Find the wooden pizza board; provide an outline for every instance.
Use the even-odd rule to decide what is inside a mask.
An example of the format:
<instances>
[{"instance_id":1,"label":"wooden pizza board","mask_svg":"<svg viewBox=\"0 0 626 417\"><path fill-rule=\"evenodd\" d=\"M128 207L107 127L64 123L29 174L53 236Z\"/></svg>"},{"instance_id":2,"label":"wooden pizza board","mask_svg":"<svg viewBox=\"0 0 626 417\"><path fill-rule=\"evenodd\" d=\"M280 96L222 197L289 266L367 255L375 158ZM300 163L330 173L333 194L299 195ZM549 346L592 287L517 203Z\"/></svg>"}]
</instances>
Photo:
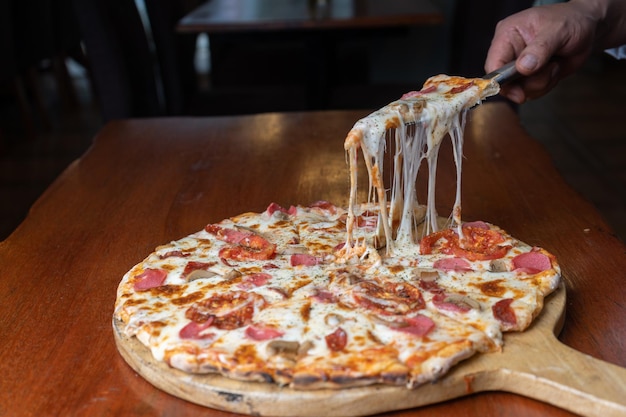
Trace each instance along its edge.
<instances>
[{"instance_id":1,"label":"wooden pizza board","mask_svg":"<svg viewBox=\"0 0 626 417\"><path fill-rule=\"evenodd\" d=\"M505 334L503 352L479 354L457 365L440 381L425 384L415 389L379 385L345 389L338 396L336 390L295 390L271 384L236 381L217 375L193 375L176 370L161 362L155 361L148 349L133 337L123 334L123 323L113 319L113 327L117 348L127 363L138 373L156 387L175 396L207 407L237 413L261 416L293 416L296 409L300 416L362 416L427 405L484 391L507 391L542 401L582 415L607 417L626 415L626 369L594 358L574 350L561 343L556 336L563 325L566 299L566 290L563 285L547 298L542 312L529 329L523 332Z\"/></svg>"}]
</instances>

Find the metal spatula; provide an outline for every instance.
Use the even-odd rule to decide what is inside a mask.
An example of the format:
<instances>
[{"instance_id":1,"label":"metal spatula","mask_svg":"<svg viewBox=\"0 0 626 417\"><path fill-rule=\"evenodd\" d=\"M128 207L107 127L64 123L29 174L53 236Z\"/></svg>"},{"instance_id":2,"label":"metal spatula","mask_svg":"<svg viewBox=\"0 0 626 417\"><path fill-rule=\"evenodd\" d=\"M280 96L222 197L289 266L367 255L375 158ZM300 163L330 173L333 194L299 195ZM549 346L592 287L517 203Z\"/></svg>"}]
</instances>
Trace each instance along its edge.
<instances>
[{"instance_id":1,"label":"metal spatula","mask_svg":"<svg viewBox=\"0 0 626 417\"><path fill-rule=\"evenodd\" d=\"M515 80L521 77L521 74L516 70L515 61L513 61L490 73L483 76L482 79L493 79L501 85Z\"/></svg>"}]
</instances>

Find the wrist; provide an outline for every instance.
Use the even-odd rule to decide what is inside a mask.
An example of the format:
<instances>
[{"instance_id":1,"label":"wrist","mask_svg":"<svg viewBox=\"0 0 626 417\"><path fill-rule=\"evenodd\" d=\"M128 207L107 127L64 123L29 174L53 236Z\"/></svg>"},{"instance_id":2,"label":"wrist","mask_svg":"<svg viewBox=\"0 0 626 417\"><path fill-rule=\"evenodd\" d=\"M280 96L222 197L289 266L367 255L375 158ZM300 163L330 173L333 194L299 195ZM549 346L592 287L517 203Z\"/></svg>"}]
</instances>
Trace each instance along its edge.
<instances>
[{"instance_id":1,"label":"wrist","mask_svg":"<svg viewBox=\"0 0 626 417\"><path fill-rule=\"evenodd\" d=\"M595 46L599 49L603 49L622 45L626 43L626 1L622 0L570 0L569 3L574 6L595 24Z\"/></svg>"}]
</instances>

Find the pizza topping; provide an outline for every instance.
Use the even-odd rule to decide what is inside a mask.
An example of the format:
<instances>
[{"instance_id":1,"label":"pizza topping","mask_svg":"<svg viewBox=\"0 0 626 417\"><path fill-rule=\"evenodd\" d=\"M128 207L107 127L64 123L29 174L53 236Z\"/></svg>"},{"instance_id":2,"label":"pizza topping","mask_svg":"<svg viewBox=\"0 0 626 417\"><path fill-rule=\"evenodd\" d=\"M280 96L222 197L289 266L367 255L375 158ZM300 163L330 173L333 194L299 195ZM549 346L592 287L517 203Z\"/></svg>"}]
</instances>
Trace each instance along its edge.
<instances>
[{"instance_id":1,"label":"pizza topping","mask_svg":"<svg viewBox=\"0 0 626 417\"><path fill-rule=\"evenodd\" d=\"M378 222L378 217L377 215L373 216L371 215L367 216L365 215L361 215L357 217L357 226L361 228L364 228L369 230L373 230L377 226Z\"/></svg>"},{"instance_id":2,"label":"pizza topping","mask_svg":"<svg viewBox=\"0 0 626 417\"><path fill-rule=\"evenodd\" d=\"M254 315L255 307L260 307L264 305L264 299L257 294L237 291L233 291L225 294L217 294L196 303L186 310L185 317L193 321L200 323L211 321L212 325L220 329L224 329L229 330L242 327L250 323Z\"/></svg>"},{"instance_id":3,"label":"pizza topping","mask_svg":"<svg viewBox=\"0 0 626 417\"><path fill-rule=\"evenodd\" d=\"M552 265L548 256L538 251L532 251L515 256L512 261L516 271L534 274L551 269Z\"/></svg>"},{"instance_id":4,"label":"pizza topping","mask_svg":"<svg viewBox=\"0 0 626 417\"><path fill-rule=\"evenodd\" d=\"M207 270L216 264L216 262L205 262L189 261L186 265L181 276L182 279L189 282L198 279L206 278L210 278L218 274L214 272Z\"/></svg>"},{"instance_id":5,"label":"pizza topping","mask_svg":"<svg viewBox=\"0 0 626 417\"><path fill-rule=\"evenodd\" d=\"M401 326L395 327L395 330L412 335L413 336L421 337L425 336L433 330L436 326L434 321L430 318L419 313L416 317L406 317L403 322Z\"/></svg>"},{"instance_id":6,"label":"pizza topping","mask_svg":"<svg viewBox=\"0 0 626 417\"><path fill-rule=\"evenodd\" d=\"M217 238L233 245L222 248L219 253L220 258L238 261L259 260L265 260L274 259L276 252L276 246L261 236L255 233L247 231L244 232L236 230L225 228L215 225L207 225L205 229L209 233L214 234Z\"/></svg>"},{"instance_id":7,"label":"pizza topping","mask_svg":"<svg viewBox=\"0 0 626 417\"><path fill-rule=\"evenodd\" d=\"M290 206L290 208L286 209L274 202L268 206L266 210L269 215L273 215L276 212L287 214L292 216L297 214L297 208L294 206Z\"/></svg>"},{"instance_id":8,"label":"pizza topping","mask_svg":"<svg viewBox=\"0 0 626 417\"><path fill-rule=\"evenodd\" d=\"M506 272L509 270L507 261L503 259L497 259L490 261L489 267L489 271L494 273L501 272Z\"/></svg>"},{"instance_id":9,"label":"pizza topping","mask_svg":"<svg viewBox=\"0 0 626 417\"><path fill-rule=\"evenodd\" d=\"M337 302L337 299L335 295L329 291L319 289L315 289L314 293L311 297L315 300L321 303L333 303Z\"/></svg>"},{"instance_id":10,"label":"pizza topping","mask_svg":"<svg viewBox=\"0 0 626 417\"><path fill-rule=\"evenodd\" d=\"M513 299L507 298L508 299L503 299L497 302L493 305L492 310L494 317L506 325L513 326L517 324L517 318L515 312L511 306Z\"/></svg>"},{"instance_id":11,"label":"pizza topping","mask_svg":"<svg viewBox=\"0 0 626 417\"><path fill-rule=\"evenodd\" d=\"M481 307L479 303L471 298L460 294L446 294L442 292L435 295L432 300L433 304L439 309L454 312L464 313L474 309L480 311Z\"/></svg>"},{"instance_id":12,"label":"pizza topping","mask_svg":"<svg viewBox=\"0 0 626 417\"><path fill-rule=\"evenodd\" d=\"M438 277L439 279L439 274L436 270L422 269L421 268L414 271L414 278L415 278L421 281L435 281Z\"/></svg>"},{"instance_id":13,"label":"pizza topping","mask_svg":"<svg viewBox=\"0 0 626 417\"><path fill-rule=\"evenodd\" d=\"M462 227L463 238L459 241L458 246L453 249L453 253L457 255L465 258L471 261L480 260L487 260L503 258L511 247L507 245L498 245L504 242L504 238L499 232L481 227L467 226Z\"/></svg>"},{"instance_id":14,"label":"pizza topping","mask_svg":"<svg viewBox=\"0 0 626 417\"><path fill-rule=\"evenodd\" d=\"M433 233L421 239L420 244L420 253L425 254L441 253L446 254L452 254L470 261L498 259L504 257L511 247L508 245L499 245L505 242L504 237L498 232L493 230L466 224L462 228L463 237L461 239L454 229L446 229L442 231Z\"/></svg>"},{"instance_id":15,"label":"pizza topping","mask_svg":"<svg viewBox=\"0 0 626 417\"><path fill-rule=\"evenodd\" d=\"M267 346L267 353L271 356L281 356L288 359L293 360L297 358L300 347L300 343L295 341L275 340L271 340Z\"/></svg>"},{"instance_id":16,"label":"pizza topping","mask_svg":"<svg viewBox=\"0 0 626 417\"><path fill-rule=\"evenodd\" d=\"M431 86L423 89L419 91L413 91L406 93L402 95L401 100L405 100L416 97L426 94L435 92L437 89L437 85L433 85Z\"/></svg>"},{"instance_id":17,"label":"pizza topping","mask_svg":"<svg viewBox=\"0 0 626 417\"><path fill-rule=\"evenodd\" d=\"M317 258L311 255L307 254L293 254L290 258L290 262L291 266L297 266L301 265L306 266L314 266L318 264L318 262Z\"/></svg>"},{"instance_id":18,"label":"pizza topping","mask_svg":"<svg viewBox=\"0 0 626 417\"><path fill-rule=\"evenodd\" d=\"M180 330L179 335L182 339L209 339L215 337L215 333L204 332L211 327L213 319L209 319L203 323L199 323L194 321L189 322L187 325Z\"/></svg>"},{"instance_id":19,"label":"pizza topping","mask_svg":"<svg viewBox=\"0 0 626 417\"><path fill-rule=\"evenodd\" d=\"M421 290L427 291L431 293L438 293L443 291L443 290L435 280L420 280L418 285Z\"/></svg>"},{"instance_id":20,"label":"pizza topping","mask_svg":"<svg viewBox=\"0 0 626 417\"><path fill-rule=\"evenodd\" d=\"M471 81L464 84L454 87L448 91L452 94L457 94L466 90L475 85L473 81Z\"/></svg>"},{"instance_id":21,"label":"pizza topping","mask_svg":"<svg viewBox=\"0 0 626 417\"><path fill-rule=\"evenodd\" d=\"M346 347L347 343L347 333L339 326L334 332L325 336L325 340L327 345L330 350L335 351L341 351Z\"/></svg>"},{"instance_id":22,"label":"pizza topping","mask_svg":"<svg viewBox=\"0 0 626 417\"><path fill-rule=\"evenodd\" d=\"M135 277L135 281L133 287L137 291L144 291L161 286L164 282L168 274L166 270L160 269L147 268L140 274Z\"/></svg>"},{"instance_id":23,"label":"pizza topping","mask_svg":"<svg viewBox=\"0 0 626 417\"><path fill-rule=\"evenodd\" d=\"M245 335L249 338L257 341L261 341L274 339L283 336L284 332L268 326L258 325L249 325L245 331Z\"/></svg>"},{"instance_id":24,"label":"pizza topping","mask_svg":"<svg viewBox=\"0 0 626 417\"><path fill-rule=\"evenodd\" d=\"M182 251L178 250L172 250L160 255L159 256L160 259L165 259L171 257L186 257L190 256L190 253L183 253Z\"/></svg>"},{"instance_id":25,"label":"pizza topping","mask_svg":"<svg viewBox=\"0 0 626 417\"><path fill-rule=\"evenodd\" d=\"M353 289L353 299L360 305L369 310L385 315L405 314L416 311L424 307L425 303L419 290L415 287L407 283L396 283L388 282L381 286L372 281L361 281Z\"/></svg>"},{"instance_id":26,"label":"pizza topping","mask_svg":"<svg viewBox=\"0 0 626 417\"><path fill-rule=\"evenodd\" d=\"M319 208L323 210L327 211L332 214L336 214L337 212L337 207L333 204L327 201L322 200L314 202L309 206L312 208Z\"/></svg>"},{"instance_id":27,"label":"pizza topping","mask_svg":"<svg viewBox=\"0 0 626 417\"><path fill-rule=\"evenodd\" d=\"M463 227L469 227L482 229L487 230L491 229L490 228L488 224L482 221L474 221L472 222L467 222L463 223Z\"/></svg>"},{"instance_id":28,"label":"pizza topping","mask_svg":"<svg viewBox=\"0 0 626 417\"><path fill-rule=\"evenodd\" d=\"M438 260L433 263L433 267L445 271L462 271L460 272L472 271L471 264L466 260L461 258L454 257L450 258L443 258Z\"/></svg>"},{"instance_id":29,"label":"pizza topping","mask_svg":"<svg viewBox=\"0 0 626 417\"><path fill-rule=\"evenodd\" d=\"M259 287L265 285L271 280L272 276L267 273L257 273L245 276L242 280L243 281L236 286L241 289L248 290L255 287Z\"/></svg>"}]
</instances>

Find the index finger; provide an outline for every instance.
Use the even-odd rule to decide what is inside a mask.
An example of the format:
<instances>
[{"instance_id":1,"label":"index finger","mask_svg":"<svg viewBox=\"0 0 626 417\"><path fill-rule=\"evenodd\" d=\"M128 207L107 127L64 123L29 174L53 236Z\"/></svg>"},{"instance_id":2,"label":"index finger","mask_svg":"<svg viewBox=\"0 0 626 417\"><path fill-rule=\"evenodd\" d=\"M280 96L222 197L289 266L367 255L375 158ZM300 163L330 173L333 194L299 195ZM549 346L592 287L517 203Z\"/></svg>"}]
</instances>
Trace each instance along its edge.
<instances>
[{"instance_id":1,"label":"index finger","mask_svg":"<svg viewBox=\"0 0 626 417\"><path fill-rule=\"evenodd\" d=\"M497 40L494 37L494 41L488 51L485 63L485 69L486 73L490 73L515 60L517 56L515 49L510 43Z\"/></svg>"}]
</instances>

